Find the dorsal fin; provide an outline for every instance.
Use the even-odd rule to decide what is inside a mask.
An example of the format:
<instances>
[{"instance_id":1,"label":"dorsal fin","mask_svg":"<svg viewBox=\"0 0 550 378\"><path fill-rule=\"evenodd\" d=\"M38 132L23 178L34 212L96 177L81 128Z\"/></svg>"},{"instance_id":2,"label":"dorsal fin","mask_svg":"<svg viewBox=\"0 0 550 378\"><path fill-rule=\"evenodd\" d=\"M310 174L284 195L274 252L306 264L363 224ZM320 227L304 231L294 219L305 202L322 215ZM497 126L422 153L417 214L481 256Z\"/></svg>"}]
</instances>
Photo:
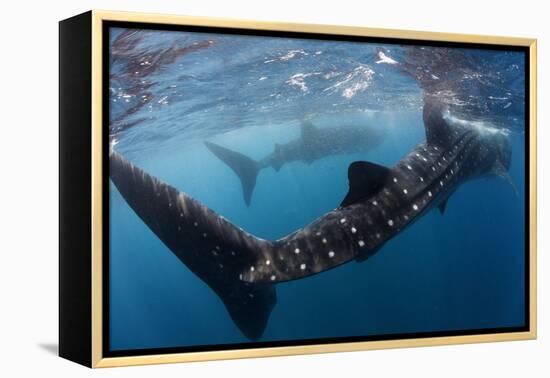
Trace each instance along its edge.
<instances>
[{"instance_id":1,"label":"dorsal fin","mask_svg":"<svg viewBox=\"0 0 550 378\"><path fill-rule=\"evenodd\" d=\"M315 126L309 121L302 121L301 124L301 136L303 140L309 140L313 138L313 136L317 130Z\"/></svg>"},{"instance_id":2,"label":"dorsal fin","mask_svg":"<svg viewBox=\"0 0 550 378\"><path fill-rule=\"evenodd\" d=\"M275 170L275 171L279 171L283 164L282 152L282 148L280 144L279 143L275 143L274 150L273 154L274 158L271 164Z\"/></svg>"},{"instance_id":3,"label":"dorsal fin","mask_svg":"<svg viewBox=\"0 0 550 378\"><path fill-rule=\"evenodd\" d=\"M349 190L346 196L340 205L342 207L351 205L369 197L370 197L379 191L385 183L390 171L389 168L374 163L363 161L358 161L351 164L348 169Z\"/></svg>"},{"instance_id":4,"label":"dorsal fin","mask_svg":"<svg viewBox=\"0 0 550 378\"><path fill-rule=\"evenodd\" d=\"M429 145L444 146L448 146L452 140L452 132L451 127L445 119L444 114L446 107L442 102L430 95L424 95L423 119L426 133L426 140Z\"/></svg>"}]
</instances>

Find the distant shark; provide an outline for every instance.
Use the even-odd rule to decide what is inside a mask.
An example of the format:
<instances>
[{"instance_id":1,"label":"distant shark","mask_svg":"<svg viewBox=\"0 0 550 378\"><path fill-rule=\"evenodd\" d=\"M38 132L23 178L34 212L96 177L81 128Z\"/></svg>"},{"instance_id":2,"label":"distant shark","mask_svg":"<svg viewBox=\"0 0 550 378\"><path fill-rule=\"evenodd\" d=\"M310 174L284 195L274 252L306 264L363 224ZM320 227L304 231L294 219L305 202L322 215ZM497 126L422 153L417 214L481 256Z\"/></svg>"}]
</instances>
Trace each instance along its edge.
<instances>
[{"instance_id":1,"label":"distant shark","mask_svg":"<svg viewBox=\"0 0 550 378\"><path fill-rule=\"evenodd\" d=\"M364 261L381 248L384 244L433 208L444 212L449 198L461 185L472 179L484 176L500 176L510 180L508 172L511 156L511 146L507 134L497 130L481 127L477 124L455 120L435 98L426 95L423 112L426 140L390 168L366 161L353 162L348 169L349 191L339 206L308 225L276 241L267 241L249 234L188 195L150 175L126 160L113 150L110 155L110 177L127 203L144 222L183 263L212 289L221 298L234 322L249 339L260 338L276 301L275 283L298 279L322 272L353 260Z\"/></svg>"},{"instance_id":2,"label":"distant shark","mask_svg":"<svg viewBox=\"0 0 550 378\"><path fill-rule=\"evenodd\" d=\"M258 162L240 153L207 141L205 143L207 148L234 171L240 179L245 203L249 207L259 171L264 168L273 167L277 172L285 164L295 161L301 161L309 164L315 161L331 155L368 151L381 143L384 135L380 128L367 124L362 126L350 125L344 125L339 127L323 128L315 127L310 121L302 121L300 131L300 137L285 144L276 144L273 152Z\"/></svg>"}]
</instances>

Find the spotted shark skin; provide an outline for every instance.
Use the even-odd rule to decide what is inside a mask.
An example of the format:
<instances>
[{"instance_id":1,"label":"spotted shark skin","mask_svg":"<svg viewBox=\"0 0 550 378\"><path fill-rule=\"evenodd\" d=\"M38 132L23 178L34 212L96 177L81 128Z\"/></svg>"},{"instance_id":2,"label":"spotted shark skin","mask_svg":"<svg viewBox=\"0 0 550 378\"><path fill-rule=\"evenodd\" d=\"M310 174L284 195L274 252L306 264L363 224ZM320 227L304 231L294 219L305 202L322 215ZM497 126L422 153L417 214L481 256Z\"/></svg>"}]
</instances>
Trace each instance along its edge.
<instances>
[{"instance_id":1,"label":"spotted shark skin","mask_svg":"<svg viewBox=\"0 0 550 378\"><path fill-rule=\"evenodd\" d=\"M507 136L500 132L492 132L465 122L456 121L446 115L443 106L429 97L425 99L423 114L426 131L426 142L420 144L390 169L366 162L351 163L349 171L350 191L341 206L327 213L308 225L279 240L267 241L247 233L186 194L146 173L113 151L110 156L110 177L128 204L145 223L183 263L219 295L238 327L252 340L260 337L276 302L275 283L298 279L322 272L353 260L362 261L373 255L390 239L397 235L431 209L437 207L443 212L449 196L467 181L481 176L496 175L506 177L511 157L511 147Z\"/></svg>"}]
</instances>

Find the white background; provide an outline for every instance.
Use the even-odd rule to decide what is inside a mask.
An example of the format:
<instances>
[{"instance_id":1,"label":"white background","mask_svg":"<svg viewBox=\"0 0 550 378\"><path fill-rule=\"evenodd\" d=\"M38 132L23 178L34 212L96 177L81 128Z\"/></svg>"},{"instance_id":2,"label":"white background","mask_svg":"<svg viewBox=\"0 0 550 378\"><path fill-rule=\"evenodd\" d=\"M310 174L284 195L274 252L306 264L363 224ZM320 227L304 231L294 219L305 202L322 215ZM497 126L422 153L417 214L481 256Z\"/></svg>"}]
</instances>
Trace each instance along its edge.
<instances>
[{"instance_id":1,"label":"white background","mask_svg":"<svg viewBox=\"0 0 550 378\"><path fill-rule=\"evenodd\" d=\"M223 0L153 0L81 1L61 2L9 0L2 3L0 58L0 183L0 373L3 377L32 376L152 376L215 376L232 377L258 375L263 377L334 376L467 377L471 376L536 377L549 376L550 348L547 303L549 281L547 260L550 203L548 198L549 130L547 126L549 97L548 66L550 62L548 46L550 23L543 1L484 1L478 0L442 1L405 0L399 1L325 1L273 0L267 1ZM92 371L55 356L57 340L58 156L57 96L58 86L58 20L92 9L124 10L306 23L319 23L466 33L535 37L539 39L538 79L539 87L539 265L539 340L533 341L406 349L305 356L111 369Z\"/></svg>"}]
</instances>

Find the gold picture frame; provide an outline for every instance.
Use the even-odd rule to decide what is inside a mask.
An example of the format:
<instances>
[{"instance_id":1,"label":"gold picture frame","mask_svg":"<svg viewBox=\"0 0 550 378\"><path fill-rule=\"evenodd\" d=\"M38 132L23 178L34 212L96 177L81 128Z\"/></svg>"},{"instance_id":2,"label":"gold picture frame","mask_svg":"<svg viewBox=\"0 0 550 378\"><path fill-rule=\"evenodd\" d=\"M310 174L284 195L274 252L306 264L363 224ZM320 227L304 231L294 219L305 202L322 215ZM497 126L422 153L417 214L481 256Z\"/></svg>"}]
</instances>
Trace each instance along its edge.
<instances>
[{"instance_id":1,"label":"gold picture frame","mask_svg":"<svg viewBox=\"0 0 550 378\"><path fill-rule=\"evenodd\" d=\"M61 98L60 102L61 156L61 200L60 283L60 355L93 368L151 364L307 354L425 346L535 339L537 334L536 279L537 173L536 166L536 115L537 39L368 28L361 27L250 21L152 14L101 11L95 10L60 23ZM104 87L104 22L114 22L248 29L263 31L309 33L340 36L373 37L417 41L455 42L464 44L518 46L528 49L529 65L529 102L528 106L529 138L529 236L529 290L528 294L529 314L528 330L519 332L494 333L405 339L275 347L113 357L105 357L103 349L103 283L104 249L103 226L104 212L103 199L106 194L103 176L105 147L103 99ZM62 94L71 90L70 78L64 69L68 64L65 60L70 59L79 48L90 49L81 59L89 59L89 81L84 82L83 93L90 90L90 97L85 99ZM80 157L80 153L89 155L90 168L81 174L87 177L81 188L87 189L84 193L63 180L74 172L69 163L63 163L71 156ZM70 121L90 121L89 128L81 125L81 137L89 147L83 151L65 150L65 137ZM82 196L88 196L89 200L80 215L71 213L67 208ZM67 109L76 106L88 109L83 113L74 115ZM77 32L85 33L84 44L74 39ZM88 242L80 242L78 237L89 232ZM68 269L85 274L79 278L72 276ZM80 223L71 221L72 217L88 217ZM73 321L83 313L90 314L78 320ZM75 300L80 290L82 301ZM82 250L87 250L79 257L74 257ZM70 232L74 240L67 240ZM66 137L74 139L74 134Z\"/></svg>"}]
</instances>

